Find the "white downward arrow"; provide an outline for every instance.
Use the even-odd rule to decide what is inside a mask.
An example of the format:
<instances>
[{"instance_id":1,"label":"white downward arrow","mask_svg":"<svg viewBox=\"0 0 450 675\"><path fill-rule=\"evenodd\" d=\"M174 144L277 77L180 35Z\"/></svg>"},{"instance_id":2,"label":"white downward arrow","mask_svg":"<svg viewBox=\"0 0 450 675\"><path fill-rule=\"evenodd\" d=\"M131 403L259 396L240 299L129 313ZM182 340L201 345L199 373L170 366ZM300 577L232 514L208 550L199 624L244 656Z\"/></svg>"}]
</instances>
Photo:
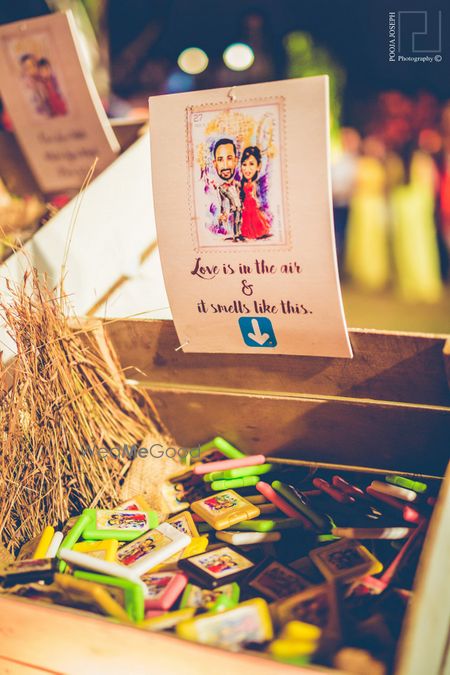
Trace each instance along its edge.
<instances>
[{"instance_id":1,"label":"white downward arrow","mask_svg":"<svg viewBox=\"0 0 450 675\"><path fill-rule=\"evenodd\" d=\"M248 337L261 346L270 338L270 335L266 333L261 333L261 331L257 319L252 319L251 324L252 322L252 327L253 333L248 333Z\"/></svg>"}]
</instances>

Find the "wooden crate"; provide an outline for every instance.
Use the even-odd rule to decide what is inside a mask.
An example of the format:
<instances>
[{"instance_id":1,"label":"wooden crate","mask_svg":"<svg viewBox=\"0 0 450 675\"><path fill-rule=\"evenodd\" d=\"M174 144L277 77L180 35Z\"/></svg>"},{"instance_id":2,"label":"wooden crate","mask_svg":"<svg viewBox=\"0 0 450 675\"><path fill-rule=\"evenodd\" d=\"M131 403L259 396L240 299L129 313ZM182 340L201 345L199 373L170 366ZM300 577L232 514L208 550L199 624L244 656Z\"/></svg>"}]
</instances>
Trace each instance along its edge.
<instances>
[{"instance_id":1,"label":"wooden crate","mask_svg":"<svg viewBox=\"0 0 450 675\"><path fill-rule=\"evenodd\" d=\"M350 332L355 355L353 360L284 356L185 354L176 350L178 343L172 322L144 320L105 322L105 329L111 337L130 379L137 380L150 391L167 426L180 446L189 448L220 434L250 453L263 452L279 461L316 463L360 470L405 473L440 482L450 456L450 399L448 381L448 345L444 336L412 335L359 330ZM261 655L228 652L187 642L165 634L152 633L65 608L44 605L12 597L0 598L0 673L133 673L201 675L214 671L253 674L331 672L323 668L299 668L276 663ZM396 669L397 675L435 675L449 671L448 643L450 614L450 473L446 474L423 549L415 584L415 598L408 611L398 649Z\"/></svg>"}]
</instances>

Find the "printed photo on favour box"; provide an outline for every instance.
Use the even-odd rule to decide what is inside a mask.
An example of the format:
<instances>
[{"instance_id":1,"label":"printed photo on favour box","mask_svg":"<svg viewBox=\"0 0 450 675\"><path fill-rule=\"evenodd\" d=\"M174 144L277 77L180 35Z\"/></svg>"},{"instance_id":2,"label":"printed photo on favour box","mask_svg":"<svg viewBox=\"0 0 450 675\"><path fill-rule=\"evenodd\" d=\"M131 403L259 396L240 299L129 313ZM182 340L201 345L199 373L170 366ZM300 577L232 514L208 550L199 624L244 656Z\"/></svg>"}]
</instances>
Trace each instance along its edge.
<instances>
[{"instance_id":1,"label":"printed photo on favour box","mask_svg":"<svg viewBox=\"0 0 450 675\"><path fill-rule=\"evenodd\" d=\"M198 515L215 529L222 530L235 523L245 520L257 517L260 513L259 508L249 502L232 489L227 490L191 503L191 510Z\"/></svg>"},{"instance_id":2,"label":"printed photo on favour box","mask_svg":"<svg viewBox=\"0 0 450 675\"><path fill-rule=\"evenodd\" d=\"M227 576L235 574L251 568L254 563L229 547L224 547L190 558L189 562L201 572L203 572L211 576L215 579L221 579Z\"/></svg>"},{"instance_id":3,"label":"printed photo on favour box","mask_svg":"<svg viewBox=\"0 0 450 675\"><path fill-rule=\"evenodd\" d=\"M193 584L188 584L182 597L180 607L189 607L209 609L219 597L224 595L238 603L240 592L239 586L235 583L230 584L227 584L215 589L205 589Z\"/></svg>"},{"instance_id":4,"label":"printed photo on favour box","mask_svg":"<svg viewBox=\"0 0 450 675\"><path fill-rule=\"evenodd\" d=\"M303 590L309 586L308 582L299 575L276 561L272 561L263 568L249 583L250 586L261 593L268 598L276 600L280 598L293 595Z\"/></svg>"},{"instance_id":5,"label":"printed photo on favour box","mask_svg":"<svg viewBox=\"0 0 450 675\"><path fill-rule=\"evenodd\" d=\"M146 513L135 511L128 512L124 511L118 512L100 510L96 514L96 525L99 530L144 530L148 529L148 518Z\"/></svg>"},{"instance_id":6,"label":"printed photo on favour box","mask_svg":"<svg viewBox=\"0 0 450 675\"><path fill-rule=\"evenodd\" d=\"M379 572L383 569L382 563L376 559L367 548L355 540L348 540L342 539L326 546L315 549L310 551L309 555L311 559L327 579L335 579L348 580L369 574L375 574Z\"/></svg>"},{"instance_id":7,"label":"printed photo on favour box","mask_svg":"<svg viewBox=\"0 0 450 675\"><path fill-rule=\"evenodd\" d=\"M287 243L287 230L283 202L286 178L283 174L283 150L282 143L283 99L255 105L244 105L240 103L221 109L216 106L187 108L187 121L189 139L192 192L192 221L195 227L194 235L199 248L233 246L247 242L254 244L269 239L272 245Z\"/></svg>"},{"instance_id":8,"label":"printed photo on favour box","mask_svg":"<svg viewBox=\"0 0 450 675\"><path fill-rule=\"evenodd\" d=\"M161 532L157 530L153 530L146 535L144 535L134 542L129 544L118 550L117 557L120 562L125 565L130 565L138 561L149 553L169 544L173 541Z\"/></svg>"},{"instance_id":9,"label":"printed photo on favour box","mask_svg":"<svg viewBox=\"0 0 450 675\"><path fill-rule=\"evenodd\" d=\"M183 573L175 572L164 572L160 573L148 572L140 577L146 586L147 590L145 601L145 609L160 609L167 610L171 608L184 589L187 583L187 578Z\"/></svg>"},{"instance_id":10,"label":"printed photo on favour box","mask_svg":"<svg viewBox=\"0 0 450 675\"><path fill-rule=\"evenodd\" d=\"M221 512L239 505L240 501L238 497L226 492L227 493L220 494L216 496L212 496L203 500L203 503L211 512L216 513Z\"/></svg>"},{"instance_id":11,"label":"printed photo on favour box","mask_svg":"<svg viewBox=\"0 0 450 675\"><path fill-rule=\"evenodd\" d=\"M143 495L137 495L122 503L113 510L118 511L142 511L146 512L152 510L149 504Z\"/></svg>"},{"instance_id":12,"label":"printed photo on favour box","mask_svg":"<svg viewBox=\"0 0 450 675\"><path fill-rule=\"evenodd\" d=\"M173 580L174 574L162 573L153 573L149 572L141 577L147 588L147 593L146 598L153 600L158 600L164 595L171 581Z\"/></svg>"},{"instance_id":13,"label":"printed photo on favour box","mask_svg":"<svg viewBox=\"0 0 450 675\"><path fill-rule=\"evenodd\" d=\"M285 623L292 620L297 620L324 628L329 622L331 611L331 600L330 589L328 585L324 584L319 586L315 586L305 590L293 596L272 605L274 615L281 624Z\"/></svg>"},{"instance_id":14,"label":"printed photo on favour box","mask_svg":"<svg viewBox=\"0 0 450 675\"><path fill-rule=\"evenodd\" d=\"M241 606L229 611L225 616L219 613L216 617L209 617L208 620L200 620L197 627L198 633L198 638L200 642L225 648L232 648L240 645L246 642L258 643L264 641L266 633L259 614L255 608L250 606L243 607Z\"/></svg>"},{"instance_id":15,"label":"printed photo on favour box","mask_svg":"<svg viewBox=\"0 0 450 675\"><path fill-rule=\"evenodd\" d=\"M185 511L167 520L167 522L180 531L193 537L198 537L199 533L191 514L187 511Z\"/></svg>"},{"instance_id":16,"label":"printed photo on favour box","mask_svg":"<svg viewBox=\"0 0 450 675\"><path fill-rule=\"evenodd\" d=\"M177 633L182 637L211 645L230 649L234 649L245 643L260 643L270 639L273 635L270 617L266 602L260 598L247 601L232 609L215 614L205 614L177 626Z\"/></svg>"},{"instance_id":17,"label":"printed photo on favour box","mask_svg":"<svg viewBox=\"0 0 450 675\"><path fill-rule=\"evenodd\" d=\"M119 541L132 541L136 539L143 533L157 526L158 520L156 512L152 511L147 512L135 511L95 509L85 509L83 513L88 517L88 522L84 528L82 533L82 537L87 540L94 540L115 539Z\"/></svg>"}]
</instances>

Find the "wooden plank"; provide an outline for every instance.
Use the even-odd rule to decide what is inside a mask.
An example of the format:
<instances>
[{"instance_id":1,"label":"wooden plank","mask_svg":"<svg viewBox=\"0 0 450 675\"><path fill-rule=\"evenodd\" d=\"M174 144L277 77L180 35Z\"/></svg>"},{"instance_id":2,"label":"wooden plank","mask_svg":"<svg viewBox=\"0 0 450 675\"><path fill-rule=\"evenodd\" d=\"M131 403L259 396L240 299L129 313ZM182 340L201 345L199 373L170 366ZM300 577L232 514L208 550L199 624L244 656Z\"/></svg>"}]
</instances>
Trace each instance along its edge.
<instances>
[{"instance_id":1,"label":"wooden plank","mask_svg":"<svg viewBox=\"0 0 450 675\"><path fill-rule=\"evenodd\" d=\"M426 673L442 673L449 667L450 609L450 524L450 463L446 476L441 488L438 502L435 508L423 549L415 581L414 600L410 605L404 624L396 671L397 675L422 675Z\"/></svg>"},{"instance_id":2,"label":"wooden plank","mask_svg":"<svg viewBox=\"0 0 450 675\"><path fill-rule=\"evenodd\" d=\"M118 352L120 360L130 378L151 380L158 383L184 384L193 387L218 385L229 388L249 388L263 392L275 392L336 395L449 406L450 393L445 372L442 352L445 341L445 336L412 335L374 331L351 331L351 339L355 355L353 360L332 358L247 354L240 355L188 354L175 350L179 344L172 321L144 320L135 319L105 322L106 329Z\"/></svg>"},{"instance_id":3,"label":"wooden plank","mask_svg":"<svg viewBox=\"0 0 450 675\"><path fill-rule=\"evenodd\" d=\"M281 675L310 675L312 670L276 663L271 659L248 653L233 653L184 641L165 633L154 633L133 627L123 625L86 613L7 596L0 598L0 638L4 657L21 661L42 668L53 669L68 675L79 675L83 673L104 673L110 675L146 675L150 673L172 675L179 673L186 675L208 675L212 672L226 673L231 672L249 675L273 675L274 669ZM337 675L337 671L315 668L313 672L332 672Z\"/></svg>"},{"instance_id":4,"label":"wooden plank","mask_svg":"<svg viewBox=\"0 0 450 675\"><path fill-rule=\"evenodd\" d=\"M182 391L149 391L165 424L180 447L194 447L220 434L249 454L261 453L284 458L368 467L378 470L390 470L417 473L439 477L443 475L449 458L450 415L442 412L409 408L402 409L351 403L310 401L293 397L253 396Z\"/></svg>"},{"instance_id":5,"label":"wooden plank","mask_svg":"<svg viewBox=\"0 0 450 675\"><path fill-rule=\"evenodd\" d=\"M31 664L26 664L15 660L7 659L0 657L0 673L3 675L43 675L47 674L54 675L64 675L61 671L56 671L45 668L36 667Z\"/></svg>"}]
</instances>

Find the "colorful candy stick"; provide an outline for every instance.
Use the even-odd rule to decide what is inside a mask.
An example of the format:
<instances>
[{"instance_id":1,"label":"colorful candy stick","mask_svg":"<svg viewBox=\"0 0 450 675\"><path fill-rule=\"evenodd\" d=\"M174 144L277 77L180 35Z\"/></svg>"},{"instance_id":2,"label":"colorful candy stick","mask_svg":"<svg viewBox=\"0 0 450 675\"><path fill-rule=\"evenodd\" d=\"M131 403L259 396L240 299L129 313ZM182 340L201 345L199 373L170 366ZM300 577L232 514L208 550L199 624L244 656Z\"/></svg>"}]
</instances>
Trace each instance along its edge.
<instances>
[{"instance_id":1,"label":"colorful candy stick","mask_svg":"<svg viewBox=\"0 0 450 675\"><path fill-rule=\"evenodd\" d=\"M227 441L221 437L215 437L213 440L201 446L200 447L200 456L206 452L213 449L217 449L225 456L229 459L237 459L245 457L244 453L239 450L233 446Z\"/></svg>"},{"instance_id":2,"label":"colorful candy stick","mask_svg":"<svg viewBox=\"0 0 450 675\"><path fill-rule=\"evenodd\" d=\"M249 520L244 520L229 527L230 530L245 531L267 532L272 531L289 529L302 527L302 523L296 518L278 518L272 519L257 518Z\"/></svg>"},{"instance_id":3,"label":"colorful candy stick","mask_svg":"<svg viewBox=\"0 0 450 675\"><path fill-rule=\"evenodd\" d=\"M371 487L378 491L405 501L411 502L417 500L417 493L412 490L396 485L394 485L380 481L375 480L371 482Z\"/></svg>"},{"instance_id":4,"label":"colorful candy stick","mask_svg":"<svg viewBox=\"0 0 450 675\"><path fill-rule=\"evenodd\" d=\"M248 495L247 494L246 499L252 503L258 505L262 504L267 503L267 501L265 497L261 494L255 494L253 495Z\"/></svg>"},{"instance_id":5,"label":"colorful candy stick","mask_svg":"<svg viewBox=\"0 0 450 675\"><path fill-rule=\"evenodd\" d=\"M329 523L323 517L312 510L302 499L301 494L294 487L277 480L272 482L272 487L298 511L301 513L320 530L328 529Z\"/></svg>"},{"instance_id":6,"label":"colorful candy stick","mask_svg":"<svg viewBox=\"0 0 450 675\"><path fill-rule=\"evenodd\" d=\"M321 492L323 491L316 489L313 489L309 490L301 490L301 494L306 497L313 497L318 496L323 493Z\"/></svg>"},{"instance_id":7,"label":"colorful candy stick","mask_svg":"<svg viewBox=\"0 0 450 675\"><path fill-rule=\"evenodd\" d=\"M340 503L350 503L355 501L354 497L344 493L338 489L332 486L325 480L321 478L314 478L312 482L315 487L321 490L327 494L331 497L336 501Z\"/></svg>"},{"instance_id":8,"label":"colorful candy stick","mask_svg":"<svg viewBox=\"0 0 450 675\"><path fill-rule=\"evenodd\" d=\"M392 580L407 556L414 550L419 543L427 526L427 521L422 520L416 529L411 534L391 563L384 572L379 580L387 586Z\"/></svg>"},{"instance_id":9,"label":"colorful candy stick","mask_svg":"<svg viewBox=\"0 0 450 675\"><path fill-rule=\"evenodd\" d=\"M216 491L221 491L226 490L231 488L235 488L252 487L256 485L259 480L259 476L244 476L240 478L229 479L219 480L215 480L211 482L211 488Z\"/></svg>"},{"instance_id":10,"label":"colorful candy stick","mask_svg":"<svg viewBox=\"0 0 450 675\"><path fill-rule=\"evenodd\" d=\"M364 492L362 489L349 483L345 479L335 474L332 478L332 485L337 488L342 492L350 496L364 500L370 502L372 501Z\"/></svg>"},{"instance_id":11,"label":"colorful candy stick","mask_svg":"<svg viewBox=\"0 0 450 675\"><path fill-rule=\"evenodd\" d=\"M305 529L313 529L311 522L301 514L279 495L275 491L270 485L260 480L256 485L256 489L270 501L277 506L278 509L288 516L296 519L303 523Z\"/></svg>"},{"instance_id":12,"label":"colorful candy stick","mask_svg":"<svg viewBox=\"0 0 450 675\"><path fill-rule=\"evenodd\" d=\"M46 554L46 558L51 558L56 557L57 553L62 542L64 537L63 533L60 531L54 532L54 534L49 547Z\"/></svg>"},{"instance_id":13,"label":"colorful candy stick","mask_svg":"<svg viewBox=\"0 0 450 675\"><path fill-rule=\"evenodd\" d=\"M46 526L43 531L37 547L33 555L33 559L42 559L47 557L47 551L50 545L55 532L54 528L51 526Z\"/></svg>"},{"instance_id":14,"label":"colorful candy stick","mask_svg":"<svg viewBox=\"0 0 450 675\"><path fill-rule=\"evenodd\" d=\"M417 493L425 493L428 488L427 484L422 482L409 479L399 475L391 476L390 475L385 477L386 481L391 484L415 491Z\"/></svg>"},{"instance_id":15,"label":"colorful candy stick","mask_svg":"<svg viewBox=\"0 0 450 675\"><path fill-rule=\"evenodd\" d=\"M268 514L272 514L277 513L278 509L277 508L274 504L270 503L262 503L264 504L259 504L258 507L260 509L260 513L261 515Z\"/></svg>"},{"instance_id":16,"label":"colorful candy stick","mask_svg":"<svg viewBox=\"0 0 450 675\"><path fill-rule=\"evenodd\" d=\"M273 464L266 463L258 466L253 466L231 469L224 471L215 471L204 475L202 479L206 482L211 482L217 480L227 480L249 476L260 475L270 472L273 468Z\"/></svg>"},{"instance_id":17,"label":"colorful candy stick","mask_svg":"<svg viewBox=\"0 0 450 675\"><path fill-rule=\"evenodd\" d=\"M279 541L281 538L281 532L244 532L222 531L216 532L216 538L227 543L230 543L238 546L243 545L249 545L265 543Z\"/></svg>"},{"instance_id":18,"label":"colorful candy stick","mask_svg":"<svg viewBox=\"0 0 450 675\"><path fill-rule=\"evenodd\" d=\"M265 464L266 463L266 459L264 455L255 455L236 459L226 460L215 462L210 462L203 464L200 463L195 465L193 469L194 474L201 475L209 473L213 471L219 471L243 467Z\"/></svg>"},{"instance_id":19,"label":"colorful candy stick","mask_svg":"<svg viewBox=\"0 0 450 675\"><path fill-rule=\"evenodd\" d=\"M384 494L379 492L372 487L368 486L365 491L371 496L397 510L402 512L403 519L409 522L418 523L421 517L418 511L409 506L405 506L405 504L393 497Z\"/></svg>"},{"instance_id":20,"label":"colorful candy stick","mask_svg":"<svg viewBox=\"0 0 450 675\"><path fill-rule=\"evenodd\" d=\"M357 539L385 539L394 540L406 538L411 532L411 528L405 527L370 528L359 528L337 527L332 529L332 534L337 537Z\"/></svg>"},{"instance_id":21,"label":"colorful candy stick","mask_svg":"<svg viewBox=\"0 0 450 675\"><path fill-rule=\"evenodd\" d=\"M63 549L71 549L75 543L79 540L84 530L90 523L90 516L88 512L84 511L77 519L73 527L72 527L64 538L60 546L60 550ZM66 563L62 560L59 565L59 571L62 572L66 569Z\"/></svg>"}]
</instances>

